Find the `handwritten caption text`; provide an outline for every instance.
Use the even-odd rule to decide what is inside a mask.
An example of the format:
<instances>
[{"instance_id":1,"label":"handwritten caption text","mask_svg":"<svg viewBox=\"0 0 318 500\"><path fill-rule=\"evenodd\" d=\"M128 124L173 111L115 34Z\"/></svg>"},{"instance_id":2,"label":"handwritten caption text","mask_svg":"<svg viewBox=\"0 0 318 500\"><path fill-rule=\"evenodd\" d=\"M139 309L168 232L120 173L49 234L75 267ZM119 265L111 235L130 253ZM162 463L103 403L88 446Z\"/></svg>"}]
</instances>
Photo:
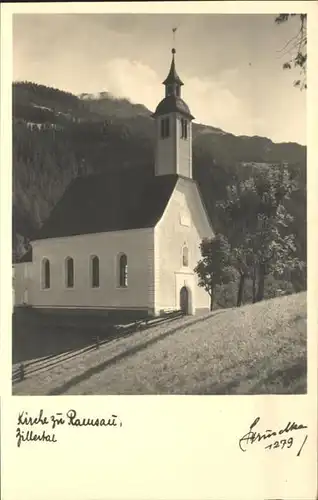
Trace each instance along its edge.
<instances>
[{"instance_id":1,"label":"handwritten caption text","mask_svg":"<svg viewBox=\"0 0 318 500\"><path fill-rule=\"evenodd\" d=\"M17 419L16 438L18 447L25 442L38 442L57 443L57 438L56 433L58 428L65 425L73 427L122 427L122 422L118 416L112 413L109 417L96 418L79 416L76 410L70 408L66 413L58 412L50 414L46 414L42 408L35 416L29 415L27 411L20 412Z\"/></svg>"}]
</instances>

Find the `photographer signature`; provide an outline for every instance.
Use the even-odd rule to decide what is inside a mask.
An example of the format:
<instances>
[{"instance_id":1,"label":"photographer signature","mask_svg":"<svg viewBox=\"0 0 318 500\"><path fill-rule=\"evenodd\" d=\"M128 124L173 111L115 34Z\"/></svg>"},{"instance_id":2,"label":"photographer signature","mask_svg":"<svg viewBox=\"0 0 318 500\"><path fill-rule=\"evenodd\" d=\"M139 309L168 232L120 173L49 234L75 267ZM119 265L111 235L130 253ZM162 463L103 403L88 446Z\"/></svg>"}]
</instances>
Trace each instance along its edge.
<instances>
[{"instance_id":1,"label":"photographer signature","mask_svg":"<svg viewBox=\"0 0 318 500\"><path fill-rule=\"evenodd\" d=\"M260 417L257 417L250 426L248 432L242 436L239 440L239 446L242 452L246 452L248 445L261 442L268 442L271 438L275 438L274 444L273 442L264 447L267 449L278 448L283 449L286 445L286 448L290 448L293 444L293 437L291 437L289 433L300 430L307 429L307 425L299 424L289 421L286 426L280 429L276 430L268 429L260 432L256 427L260 420ZM306 436L298 453L297 452L297 456L299 456L308 436ZM287 437L288 433L290 437Z\"/></svg>"}]
</instances>

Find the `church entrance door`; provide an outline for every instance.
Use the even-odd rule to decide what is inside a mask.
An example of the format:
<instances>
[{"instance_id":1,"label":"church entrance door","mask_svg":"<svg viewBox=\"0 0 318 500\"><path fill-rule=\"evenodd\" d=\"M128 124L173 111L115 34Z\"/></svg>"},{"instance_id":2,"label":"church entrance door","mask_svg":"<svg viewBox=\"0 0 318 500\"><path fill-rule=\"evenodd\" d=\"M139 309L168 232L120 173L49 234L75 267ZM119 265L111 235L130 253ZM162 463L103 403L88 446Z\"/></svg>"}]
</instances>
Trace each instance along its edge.
<instances>
[{"instance_id":1,"label":"church entrance door","mask_svg":"<svg viewBox=\"0 0 318 500\"><path fill-rule=\"evenodd\" d=\"M183 286L180 291L180 308L182 312L182 313L188 315L189 313L189 292L187 287L185 286Z\"/></svg>"}]
</instances>

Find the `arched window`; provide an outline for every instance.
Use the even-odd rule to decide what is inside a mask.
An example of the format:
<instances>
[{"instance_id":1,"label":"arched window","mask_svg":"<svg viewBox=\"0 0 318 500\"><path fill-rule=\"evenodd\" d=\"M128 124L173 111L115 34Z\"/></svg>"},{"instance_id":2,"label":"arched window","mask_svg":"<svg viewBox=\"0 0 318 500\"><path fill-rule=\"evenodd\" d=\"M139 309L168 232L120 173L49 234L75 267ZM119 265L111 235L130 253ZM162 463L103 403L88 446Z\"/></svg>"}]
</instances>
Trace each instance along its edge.
<instances>
[{"instance_id":1,"label":"arched window","mask_svg":"<svg viewBox=\"0 0 318 500\"><path fill-rule=\"evenodd\" d=\"M91 259L91 286L94 288L98 288L99 286L99 259L97 256L93 256Z\"/></svg>"},{"instance_id":2,"label":"arched window","mask_svg":"<svg viewBox=\"0 0 318 500\"><path fill-rule=\"evenodd\" d=\"M160 122L161 130L161 138L164 138L165 136L165 121L163 118Z\"/></svg>"},{"instance_id":3,"label":"arched window","mask_svg":"<svg viewBox=\"0 0 318 500\"><path fill-rule=\"evenodd\" d=\"M182 118L181 121L181 138L186 139L187 139L188 135L188 123L186 119Z\"/></svg>"},{"instance_id":4,"label":"arched window","mask_svg":"<svg viewBox=\"0 0 318 500\"><path fill-rule=\"evenodd\" d=\"M166 118L166 137L169 137L170 133L170 119L168 118Z\"/></svg>"},{"instance_id":5,"label":"arched window","mask_svg":"<svg viewBox=\"0 0 318 500\"><path fill-rule=\"evenodd\" d=\"M188 267L189 263L189 254L188 247L186 246L184 246L182 250L182 264L184 267Z\"/></svg>"},{"instance_id":6,"label":"arched window","mask_svg":"<svg viewBox=\"0 0 318 500\"><path fill-rule=\"evenodd\" d=\"M169 117L168 117L161 119L161 138L165 138L169 137L170 133L170 122Z\"/></svg>"},{"instance_id":7,"label":"arched window","mask_svg":"<svg viewBox=\"0 0 318 500\"><path fill-rule=\"evenodd\" d=\"M47 289L50 288L50 263L48 259L43 259L42 262L42 272L41 270L42 278L42 287L43 289Z\"/></svg>"},{"instance_id":8,"label":"arched window","mask_svg":"<svg viewBox=\"0 0 318 500\"><path fill-rule=\"evenodd\" d=\"M119 258L119 286L122 287L127 287L128 283L128 270L127 257L125 254L121 254Z\"/></svg>"},{"instance_id":9,"label":"arched window","mask_svg":"<svg viewBox=\"0 0 318 500\"><path fill-rule=\"evenodd\" d=\"M66 260L66 264L65 268L66 272L66 287L69 288L73 288L74 286L74 262L73 258L69 257L67 257Z\"/></svg>"}]
</instances>

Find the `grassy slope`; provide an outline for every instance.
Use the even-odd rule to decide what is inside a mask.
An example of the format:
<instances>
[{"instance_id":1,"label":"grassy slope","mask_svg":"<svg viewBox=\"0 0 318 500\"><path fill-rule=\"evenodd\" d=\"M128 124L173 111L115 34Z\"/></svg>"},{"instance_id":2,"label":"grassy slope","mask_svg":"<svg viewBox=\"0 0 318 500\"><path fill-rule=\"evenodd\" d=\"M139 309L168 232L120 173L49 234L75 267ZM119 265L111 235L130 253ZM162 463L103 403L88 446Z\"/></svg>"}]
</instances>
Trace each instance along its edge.
<instances>
[{"instance_id":1,"label":"grassy slope","mask_svg":"<svg viewBox=\"0 0 318 500\"><path fill-rule=\"evenodd\" d=\"M169 326L159 326L124 339L115 340L103 346L97 351L86 353L15 385L14 394L246 394L277 393L282 394L306 392L306 346L307 342L306 327L307 310L306 305L306 292L271 300L237 309L221 310L202 318L176 320Z\"/></svg>"}]
</instances>

